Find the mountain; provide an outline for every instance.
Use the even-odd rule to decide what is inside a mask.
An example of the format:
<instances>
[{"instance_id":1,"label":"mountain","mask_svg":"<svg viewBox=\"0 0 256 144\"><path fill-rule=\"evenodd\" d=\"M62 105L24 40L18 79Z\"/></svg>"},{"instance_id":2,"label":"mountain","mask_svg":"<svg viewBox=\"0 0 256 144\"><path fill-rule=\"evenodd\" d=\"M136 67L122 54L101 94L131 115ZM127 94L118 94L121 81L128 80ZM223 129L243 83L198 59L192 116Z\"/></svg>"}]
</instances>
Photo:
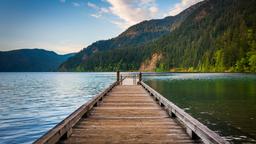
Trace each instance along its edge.
<instances>
[{"instance_id":1,"label":"mountain","mask_svg":"<svg viewBox=\"0 0 256 144\"><path fill-rule=\"evenodd\" d=\"M78 53L73 57L69 59L69 60L62 64L59 70L62 71L89 71L93 69L85 67L81 66L84 65L90 59L94 57L94 55L102 52L106 52L110 51L114 49L131 49L131 48L140 46L144 45L144 44L155 40L162 36L170 33L177 28L178 28L184 19L191 14L192 11L199 7L201 3L198 4L186 10L180 14L176 16L170 16L163 19L158 19L154 20L144 21L129 28L125 31L115 38L114 38L107 40L98 41L85 48Z\"/></svg>"},{"instance_id":2,"label":"mountain","mask_svg":"<svg viewBox=\"0 0 256 144\"><path fill-rule=\"evenodd\" d=\"M59 70L66 71L114 71L119 70L164 71L188 71L211 72L256 72L256 1L252 0L206 0L191 7L175 17L170 17L160 20L145 21L130 28L122 34L115 38L107 41L107 43L96 42L62 64ZM122 35L127 37L122 39ZM96 45L100 43L104 45ZM107 45L108 42L111 46Z\"/></svg>"},{"instance_id":3,"label":"mountain","mask_svg":"<svg viewBox=\"0 0 256 144\"><path fill-rule=\"evenodd\" d=\"M0 72L41 72L56 71L60 64L67 60L69 58L75 55L73 54L59 55L54 52L41 49L22 49L18 50L15 50L3 52L0 51Z\"/></svg>"}]
</instances>

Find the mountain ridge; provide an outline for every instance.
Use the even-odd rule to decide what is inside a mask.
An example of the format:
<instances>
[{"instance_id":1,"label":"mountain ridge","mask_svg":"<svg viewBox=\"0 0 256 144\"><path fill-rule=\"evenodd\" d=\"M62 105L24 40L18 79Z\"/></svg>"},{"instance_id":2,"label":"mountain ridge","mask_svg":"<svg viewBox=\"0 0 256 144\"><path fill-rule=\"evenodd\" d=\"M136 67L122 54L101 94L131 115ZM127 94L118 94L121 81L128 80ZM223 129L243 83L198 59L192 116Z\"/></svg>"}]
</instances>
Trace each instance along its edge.
<instances>
[{"instance_id":1,"label":"mountain ridge","mask_svg":"<svg viewBox=\"0 0 256 144\"><path fill-rule=\"evenodd\" d=\"M0 51L0 71L3 72L40 72L57 71L59 65L74 55L75 55L75 53L60 55L54 52L55 51L50 51L39 48L30 49L26 48L21 49L8 51Z\"/></svg>"}]
</instances>

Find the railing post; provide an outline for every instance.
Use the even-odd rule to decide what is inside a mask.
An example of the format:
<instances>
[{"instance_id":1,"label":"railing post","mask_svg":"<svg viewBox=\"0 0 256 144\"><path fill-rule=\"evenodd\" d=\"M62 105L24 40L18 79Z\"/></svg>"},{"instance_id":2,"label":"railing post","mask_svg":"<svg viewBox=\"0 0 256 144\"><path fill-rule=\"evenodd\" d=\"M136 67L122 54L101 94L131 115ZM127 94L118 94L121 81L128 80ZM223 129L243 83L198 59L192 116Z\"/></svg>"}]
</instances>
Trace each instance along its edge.
<instances>
[{"instance_id":1,"label":"railing post","mask_svg":"<svg viewBox=\"0 0 256 144\"><path fill-rule=\"evenodd\" d=\"M140 71L139 76L139 82L143 81L142 80L142 73Z\"/></svg>"},{"instance_id":2,"label":"railing post","mask_svg":"<svg viewBox=\"0 0 256 144\"><path fill-rule=\"evenodd\" d=\"M120 80L120 71L117 71L117 82L121 81Z\"/></svg>"},{"instance_id":3,"label":"railing post","mask_svg":"<svg viewBox=\"0 0 256 144\"><path fill-rule=\"evenodd\" d=\"M134 85L138 84L137 83L137 75L135 73L134 78Z\"/></svg>"},{"instance_id":4,"label":"railing post","mask_svg":"<svg viewBox=\"0 0 256 144\"><path fill-rule=\"evenodd\" d=\"M120 81L121 79L120 84L121 85L122 85L123 77L124 76L120 75Z\"/></svg>"}]
</instances>

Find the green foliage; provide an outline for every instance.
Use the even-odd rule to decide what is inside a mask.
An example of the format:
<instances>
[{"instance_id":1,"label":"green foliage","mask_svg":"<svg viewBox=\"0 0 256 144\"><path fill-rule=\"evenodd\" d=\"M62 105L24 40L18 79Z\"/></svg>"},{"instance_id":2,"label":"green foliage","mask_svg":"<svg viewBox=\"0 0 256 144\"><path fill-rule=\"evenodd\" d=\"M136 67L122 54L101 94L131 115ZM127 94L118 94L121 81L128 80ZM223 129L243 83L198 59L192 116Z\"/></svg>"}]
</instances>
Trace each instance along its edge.
<instances>
[{"instance_id":1,"label":"green foliage","mask_svg":"<svg viewBox=\"0 0 256 144\"><path fill-rule=\"evenodd\" d=\"M159 65L155 70L155 72L166 72L167 70L165 68L165 64L162 63L160 64Z\"/></svg>"},{"instance_id":2,"label":"green foliage","mask_svg":"<svg viewBox=\"0 0 256 144\"><path fill-rule=\"evenodd\" d=\"M235 69L235 71L240 72L244 72L248 71L247 63L248 63L247 59L245 58L240 59L242 60L237 61Z\"/></svg>"},{"instance_id":3,"label":"green foliage","mask_svg":"<svg viewBox=\"0 0 256 144\"><path fill-rule=\"evenodd\" d=\"M254 53L249 56L248 64L250 69L249 71L254 72L256 72L256 50L255 52L252 52Z\"/></svg>"},{"instance_id":4,"label":"green foliage","mask_svg":"<svg viewBox=\"0 0 256 144\"><path fill-rule=\"evenodd\" d=\"M215 53L214 58L215 62L215 66L214 67L216 72L221 72L225 70L224 63L224 54L223 50L217 50Z\"/></svg>"}]
</instances>

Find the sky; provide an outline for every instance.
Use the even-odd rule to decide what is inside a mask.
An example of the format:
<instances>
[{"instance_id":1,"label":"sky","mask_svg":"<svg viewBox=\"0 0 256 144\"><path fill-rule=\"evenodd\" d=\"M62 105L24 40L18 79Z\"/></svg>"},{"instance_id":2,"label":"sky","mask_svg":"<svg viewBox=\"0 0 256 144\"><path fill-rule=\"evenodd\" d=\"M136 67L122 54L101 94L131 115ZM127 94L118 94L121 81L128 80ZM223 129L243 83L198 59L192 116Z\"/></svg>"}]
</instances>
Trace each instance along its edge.
<instances>
[{"instance_id":1,"label":"sky","mask_svg":"<svg viewBox=\"0 0 256 144\"><path fill-rule=\"evenodd\" d=\"M203 0L0 0L0 51L6 51L24 48L42 48L48 50L54 51L60 54L64 54L68 53L77 52L96 41L108 39L118 36L122 32L130 26L145 20L158 19L168 16L174 16L190 6Z\"/></svg>"}]
</instances>

